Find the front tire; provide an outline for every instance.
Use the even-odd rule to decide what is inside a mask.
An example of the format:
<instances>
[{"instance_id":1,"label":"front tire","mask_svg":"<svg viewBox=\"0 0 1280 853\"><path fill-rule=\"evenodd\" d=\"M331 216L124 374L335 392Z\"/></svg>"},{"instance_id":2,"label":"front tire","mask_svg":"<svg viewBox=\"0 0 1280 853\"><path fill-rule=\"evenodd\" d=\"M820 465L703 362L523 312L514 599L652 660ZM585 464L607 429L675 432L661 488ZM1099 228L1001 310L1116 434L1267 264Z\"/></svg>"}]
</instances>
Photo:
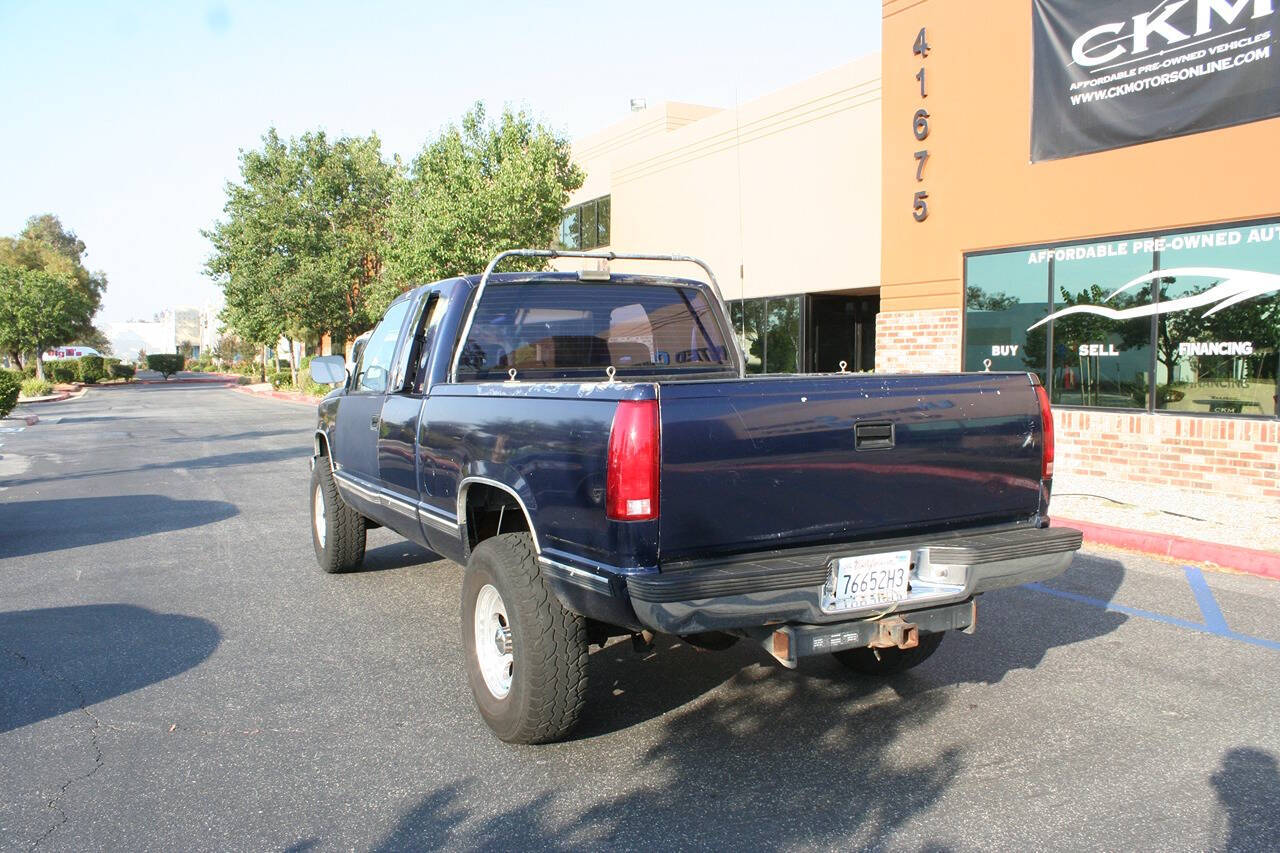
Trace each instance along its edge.
<instances>
[{"instance_id":1,"label":"front tire","mask_svg":"<svg viewBox=\"0 0 1280 853\"><path fill-rule=\"evenodd\" d=\"M317 457L313 467L310 485L311 528L314 549L320 568L327 573L337 573L350 571L360 566L363 560L366 544L365 518L344 503L337 489L327 457Z\"/></svg>"},{"instance_id":2,"label":"front tire","mask_svg":"<svg viewBox=\"0 0 1280 853\"><path fill-rule=\"evenodd\" d=\"M888 648L876 650L866 647L833 652L831 656L848 668L863 675L884 676L896 674L912 668L922 663L934 653L941 644L944 634L939 633L920 633L917 647L909 649ZM876 651L880 652L877 658Z\"/></svg>"},{"instance_id":3,"label":"front tire","mask_svg":"<svg viewBox=\"0 0 1280 853\"><path fill-rule=\"evenodd\" d=\"M587 620L563 608L541 576L529 533L497 535L478 544L465 569L461 606L462 638L467 676L481 716L497 736L504 742L526 744L547 743L562 739L576 723L584 703L587 674Z\"/></svg>"}]
</instances>

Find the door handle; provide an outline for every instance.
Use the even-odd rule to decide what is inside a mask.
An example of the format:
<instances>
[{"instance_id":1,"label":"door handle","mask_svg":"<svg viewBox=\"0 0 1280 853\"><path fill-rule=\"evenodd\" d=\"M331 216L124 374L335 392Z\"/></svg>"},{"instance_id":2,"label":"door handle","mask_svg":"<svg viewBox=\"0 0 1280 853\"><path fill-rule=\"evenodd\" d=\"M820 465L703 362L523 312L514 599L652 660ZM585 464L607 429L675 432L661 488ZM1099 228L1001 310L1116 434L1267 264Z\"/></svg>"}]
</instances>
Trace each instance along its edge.
<instances>
[{"instance_id":1,"label":"door handle","mask_svg":"<svg viewBox=\"0 0 1280 853\"><path fill-rule=\"evenodd\" d=\"M889 449L895 446L895 431L893 423L878 422L880 423L855 423L855 450Z\"/></svg>"},{"instance_id":2,"label":"door handle","mask_svg":"<svg viewBox=\"0 0 1280 853\"><path fill-rule=\"evenodd\" d=\"M371 416L371 422L370 429L375 431L378 430L380 419L380 414L375 414Z\"/></svg>"}]
</instances>

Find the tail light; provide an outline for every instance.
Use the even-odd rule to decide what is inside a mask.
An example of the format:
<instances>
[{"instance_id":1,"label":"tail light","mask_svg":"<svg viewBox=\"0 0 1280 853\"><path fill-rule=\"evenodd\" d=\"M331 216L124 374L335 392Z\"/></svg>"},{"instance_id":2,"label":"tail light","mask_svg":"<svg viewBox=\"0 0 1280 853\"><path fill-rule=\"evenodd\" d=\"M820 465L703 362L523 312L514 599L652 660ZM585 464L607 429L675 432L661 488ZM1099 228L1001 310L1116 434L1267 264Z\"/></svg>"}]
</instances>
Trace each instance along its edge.
<instances>
[{"instance_id":1,"label":"tail light","mask_svg":"<svg viewBox=\"0 0 1280 853\"><path fill-rule=\"evenodd\" d=\"M659 411L657 400L620 401L614 416L608 447L606 491L607 497L607 518L614 520L629 521L655 519L659 511Z\"/></svg>"},{"instance_id":2,"label":"tail light","mask_svg":"<svg viewBox=\"0 0 1280 853\"><path fill-rule=\"evenodd\" d=\"M1042 447L1042 469L1041 478L1045 480L1051 479L1053 475L1055 450L1054 429L1049 397L1043 385L1036 384L1035 389L1038 400L1043 432Z\"/></svg>"}]
</instances>

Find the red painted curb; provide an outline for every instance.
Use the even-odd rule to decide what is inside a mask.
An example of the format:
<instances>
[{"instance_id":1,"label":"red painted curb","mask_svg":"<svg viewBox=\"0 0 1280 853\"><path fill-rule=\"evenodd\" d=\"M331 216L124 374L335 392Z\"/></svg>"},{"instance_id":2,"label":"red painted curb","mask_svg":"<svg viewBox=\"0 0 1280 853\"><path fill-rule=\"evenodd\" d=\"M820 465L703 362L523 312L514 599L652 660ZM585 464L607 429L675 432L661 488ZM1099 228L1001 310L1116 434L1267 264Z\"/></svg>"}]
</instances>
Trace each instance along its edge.
<instances>
[{"instance_id":1,"label":"red painted curb","mask_svg":"<svg viewBox=\"0 0 1280 853\"><path fill-rule=\"evenodd\" d=\"M1280 553L1191 539L1174 535L1155 533L1080 521L1053 516L1053 526L1073 527L1082 531L1086 541L1189 561L1210 563L1248 573L1280 580Z\"/></svg>"},{"instance_id":2,"label":"red painted curb","mask_svg":"<svg viewBox=\"0 0 1280 853\"><path fill-rule=\"evenodd\" d=\"M247 395L261 398L265 397L310 406L317 406L321 399L293 392L271 391L253 391L243 386L229 386L233 390Z\"/></svg>"}]
</instances>

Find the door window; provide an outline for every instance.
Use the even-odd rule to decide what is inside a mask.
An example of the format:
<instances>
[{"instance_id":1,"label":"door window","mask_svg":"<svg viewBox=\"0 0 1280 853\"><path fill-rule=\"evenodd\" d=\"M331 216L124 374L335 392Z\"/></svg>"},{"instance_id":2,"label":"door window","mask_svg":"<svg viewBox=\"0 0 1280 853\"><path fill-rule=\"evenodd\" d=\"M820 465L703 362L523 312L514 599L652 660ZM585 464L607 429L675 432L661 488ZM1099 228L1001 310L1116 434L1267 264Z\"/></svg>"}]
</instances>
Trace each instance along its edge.
<instances>
[{"instance_id":1,"label":"door window","mask_svg":"<svg viewBox=\"0 0 1280 853\"><path fill-rule=\"evenodd\" d=\"M357 392L380 394L386 393L396 347L404 320L411 300L405 299L392 305L371 335L363 351L353 386Z\"/></svg>"}]
</instances>

